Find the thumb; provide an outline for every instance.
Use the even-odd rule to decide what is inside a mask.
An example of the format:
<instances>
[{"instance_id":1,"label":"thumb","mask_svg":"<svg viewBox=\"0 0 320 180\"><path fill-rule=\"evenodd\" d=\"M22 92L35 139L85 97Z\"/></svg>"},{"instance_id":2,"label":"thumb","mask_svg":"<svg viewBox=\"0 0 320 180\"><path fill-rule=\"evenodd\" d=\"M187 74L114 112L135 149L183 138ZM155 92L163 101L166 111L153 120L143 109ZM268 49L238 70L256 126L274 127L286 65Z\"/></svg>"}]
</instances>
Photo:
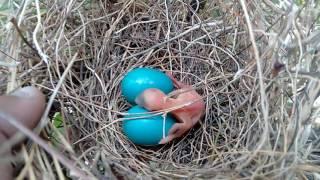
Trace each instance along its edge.
<instances>
[{"instance_id":1,"label":"thumb","mask_svg":"<svg viewBox=\"0 0 320 180\"><path fill-rule=\"evenodd\" d=\"M0 111L4 112L12 116L19 121L25 126L29 128L34 128L39 121L45 108L45 97L37 88L30 86L27 87L21 88L8 95L0 96ZM12 126L5 120L0 118L0 133L4 134L8 139L15 134L17 130Z\"/></svg>"}]
</instances>

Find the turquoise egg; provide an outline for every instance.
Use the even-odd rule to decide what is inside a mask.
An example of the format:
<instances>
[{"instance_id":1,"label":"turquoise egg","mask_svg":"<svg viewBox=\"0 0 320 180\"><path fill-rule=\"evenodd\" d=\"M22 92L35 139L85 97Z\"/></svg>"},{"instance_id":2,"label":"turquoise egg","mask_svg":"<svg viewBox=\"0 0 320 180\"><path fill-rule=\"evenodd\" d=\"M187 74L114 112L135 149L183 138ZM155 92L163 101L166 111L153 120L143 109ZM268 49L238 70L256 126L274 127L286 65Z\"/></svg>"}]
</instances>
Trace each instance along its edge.
<instances>
[{"instance_id":1,"label":"turquoise egg","mask_svg":"<svg viewBox=\"0 0 320 180\"><path fill-rule=\"evenodd\" d=\"M149 88L156 88L162 91L166 94L170 93L173 89L173 83L171 79L164 73L158 70L150 68L136 68L126 74L121 83L121 88L122 94L128 102L134 105L136 97L145 90Z\"/></svg>"},{"instance_id":2,"label":"turquoise egg","mask_svg":"<svg viewBox=\"0 0 320 180\"><path fill-rule=\"evenodd\" d=\"M169 113L166 117L165 125L163 123L163 117L160 115L150 117L134 119L130 119L130 118L135 118L143 116L149 116L153 114L141 114L137 115L132 113L141 113L150 112L147 110L139 106L134 106L127 111L128 115L124 117L129 119L130 120L124 120L122 126L124 134L128 137L129 140L138 145L149 146L157 145L159 142L163 137L163 127L165 126L165 134L167 137L168 133L168 132L176 121Z\"/></svg>"}]
</instances>

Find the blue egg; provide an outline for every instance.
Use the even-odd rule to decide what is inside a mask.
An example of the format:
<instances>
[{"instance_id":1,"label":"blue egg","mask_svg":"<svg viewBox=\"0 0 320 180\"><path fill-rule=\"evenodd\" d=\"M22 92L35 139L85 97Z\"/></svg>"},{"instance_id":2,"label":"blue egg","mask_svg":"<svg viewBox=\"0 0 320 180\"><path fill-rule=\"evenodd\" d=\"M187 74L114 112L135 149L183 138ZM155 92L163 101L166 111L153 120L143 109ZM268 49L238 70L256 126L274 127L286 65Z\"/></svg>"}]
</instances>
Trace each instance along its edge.
<instances>
[{"instance_id":1,"label":"blue egg","mask_svg":"<svg viewBox=\"0 0 320 180\"><path fill-rule=\"evenodd\" d=\"M128 115L124 116L130 120L124 120L122 126L124 134L129 138L129 140L138 145L148 146L157 145L159 142L163 137L163 127L165 127L165 136L167 136L170 129L174 124L177 121L169 114L167 114L164 125L163 117L160 115L150 117L134 119L130 119L130 118L136 118L138 117L145 116L149 116L153 114L132 114L135 113L141 113L150 112L147 110L139 106L134 106L127 111Z\"/></svg>"},{"instance_id":2,"label":"blue egg","mask_svg":"<svg viewBox=\"0 0 320 180\"><path fill-rule=\"evenodd\" d=\"M150 68L136 68L126 74L121 83L121 86L122 94L128 102L134 105L136 97L145 90L149 88L156 88L162 91L166 94L170 93L173 89L173 83L171 79L164 73L158 70Z\"/></svg>"}]
</instances>

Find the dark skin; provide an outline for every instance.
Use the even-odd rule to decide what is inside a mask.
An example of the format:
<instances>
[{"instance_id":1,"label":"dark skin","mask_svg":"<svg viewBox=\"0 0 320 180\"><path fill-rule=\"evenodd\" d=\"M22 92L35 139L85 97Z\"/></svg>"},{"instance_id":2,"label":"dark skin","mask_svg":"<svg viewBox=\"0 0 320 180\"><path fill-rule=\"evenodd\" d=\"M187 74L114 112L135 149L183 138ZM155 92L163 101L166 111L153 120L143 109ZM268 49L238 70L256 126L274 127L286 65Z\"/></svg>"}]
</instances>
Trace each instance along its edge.
<instances>
[{"instance_id":1,"label":"dark skin","mask_svg":"<svg viewBox=\"0 0 320 180\"><path fill-rule=\"evenodd\" d=\"M19 89L11 94L7 95L0 96L0 113L6 113L14 118L23 125L28 128L32 129L38 124L45 109L45 97L37 88L29 86ZM17 133L17 129L9 124L7 120L0 117L0 144L3 144ZM5 162L1 162L1 157L0 159L0 169L1 179L8 180L13 179L13 168L10 163ZM2 154L0 154L2 156L9 156L11 152L9 151Z\"/></svg>"}]
</instances>

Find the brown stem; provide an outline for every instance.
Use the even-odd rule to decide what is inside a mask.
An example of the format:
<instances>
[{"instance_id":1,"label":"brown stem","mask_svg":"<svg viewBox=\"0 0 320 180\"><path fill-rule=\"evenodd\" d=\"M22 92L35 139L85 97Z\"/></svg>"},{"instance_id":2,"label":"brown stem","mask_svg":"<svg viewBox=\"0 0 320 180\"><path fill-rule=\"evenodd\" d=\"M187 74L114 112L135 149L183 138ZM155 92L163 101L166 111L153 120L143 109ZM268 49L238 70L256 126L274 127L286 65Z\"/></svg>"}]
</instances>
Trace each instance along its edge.
<instances>
[{"instance_id":1,"label":"brown stem","mask_svg":"<svg viewBox=\"0 0 320 180\"><path fill-rule=\"evenodd\" d=\"M41 56L39 55L37 50L33 47L31 43L29 42L28 41L24 36L20 28L19 27L17 22L15 18L11 18L10 22L13 24L17 31L19 35L22 39L27 45L28 46L36 53L39 58Z\"/></svg>"}]
</instances>

